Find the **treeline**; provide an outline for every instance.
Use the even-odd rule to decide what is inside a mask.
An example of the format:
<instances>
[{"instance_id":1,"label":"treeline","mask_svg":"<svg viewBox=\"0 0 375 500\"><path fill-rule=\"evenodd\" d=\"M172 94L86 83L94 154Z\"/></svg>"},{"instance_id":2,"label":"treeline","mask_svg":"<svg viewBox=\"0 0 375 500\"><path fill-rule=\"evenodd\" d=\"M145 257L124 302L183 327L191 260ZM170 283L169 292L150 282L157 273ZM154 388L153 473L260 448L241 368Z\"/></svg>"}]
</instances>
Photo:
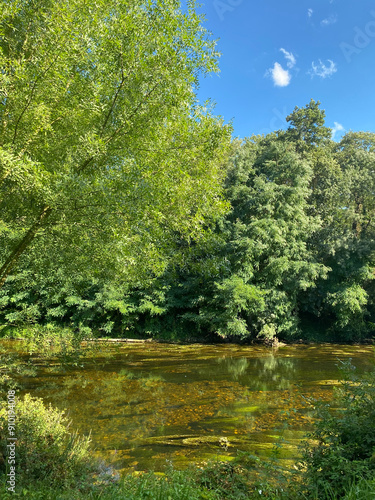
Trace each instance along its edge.
<instances>
[{"instance_id":1,"label":"treeline","mask_svg":"<svg viewBox=\"0 0 375 500\"><path fill-rule=\"evenodd\" d=\"M256 136L232 142L230 155L225 164L225 177L214 201L210 185L210 199L227 208L199 219L203 230L193 234L176 226L169 234L172 242L160 268L153 270L143 261L145 272L131 277L76 270L56 265L58 259L42 273L37 270L31 254L17 271L9 275L0 293L0 320L1 324L53 323L110 336L133 336L175 339L250 341L298 340L357 341L374 338L375 330L375 252L375 133L349 132L338 143L331 140L331 130L324 125L325 114L318 102L312 101L303 108L296 108L287 118L290 127L265 136ZM205 198L202 188L198 196Z\"/></svg>"}]
</instances>

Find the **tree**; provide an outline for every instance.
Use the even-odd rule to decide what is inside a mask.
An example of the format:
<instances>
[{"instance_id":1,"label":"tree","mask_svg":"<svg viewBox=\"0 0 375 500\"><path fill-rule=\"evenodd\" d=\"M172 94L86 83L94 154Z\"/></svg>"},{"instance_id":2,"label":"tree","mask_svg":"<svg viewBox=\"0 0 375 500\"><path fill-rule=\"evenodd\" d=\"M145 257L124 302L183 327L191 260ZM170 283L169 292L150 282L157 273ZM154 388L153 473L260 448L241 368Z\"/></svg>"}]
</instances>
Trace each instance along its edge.
<instances>
[{"instance_id":1,"label":"tree","mask_svg":"<svg viewBox=\"0 0 375 500\"><path fill-rule=\"evenodd\" d=\"M211 240L212 246L201 247L197 246L187 266L179 268L174 280L170 280L163 304L167 309L165 317L174 319L188 331L197 331L203 334L211 333L222 338L253 339L259 337L270 341L276 337L286 339L298 332L299 314L298 300L300 292L314 287L318 278L326 276L328 268L317 261L314 248L308 243L311 237L320 227L320 219L310 212L309 200L310 192L309 187L313 173L310 164L295 151L295 144L278 140L276 133L264 138L253 137L237 145L231 161L226 182L226 196L231 205L231 210L218 222L216 240Z\"/></svg>"},{"instance_id":2,"label":"tree","mask_svg":"<svg viewBox=\"0 0 375 500\"><path fill-rule=\"evenodd\" d=\"M227 193L234 210L227 216L231 223L231 235L229 245L233 272L240 276L244 282L255 287L261 300L253 314L247 315L247 327L258 335L269 337L277 335L285 338L295 333L298 326L298 296L301 291L314 287L317 279L326 275L327 268L318 262L313 248L309 243L309 239L320 228L320 219L311 214L308 200L310 192L309 187L313 173L310 164L298 154L293 143L285 143L272 135L263 139L256 138L247 140L238 153L234 160Z\"/></svg>"},{"instance_id":3,"label":"tree","mask_svg":"<svg viewBox=\"0 0 375 500\"><path fill-rule=\"evenodd\" d=\"M289 115L287 116L286 121L291 123L286 133L286 137L296 143L297 151L301 152L310 150L313 148L324 144L327 140L331 139L332 131L330 128L324 126L325 120L325 112L318 107L322 104L318 101L317 102L311 99L309 104L302 108L295 107L294 111Z\"/></svg>"},{"instance_id":4,"label":"tree","mask_svg":"<svg viewBox=\"0 0 375 500\"><path fill-rule=\"evenodd\" d=\"M220 186L230 131L221 121L197 105L195 91L199 75L217 70L217 53L195 10L194 2L189 2L187 12L181 12L179 1L97 0L94 4L87 0L11 0L1 9L0 18L0 287L18 263L39 268L50 265L82 268L89 268L91 272L120 273L135 267L140 262L159 265L169 248L176 231L198 237L208 217L226 208L220 197Z\"/></svg>"},{"instance_id":5,"label":"tree","mask_svg":"<svg viewBox=\"0 0 375 500\"><path fill-rule=\"evenodd\" d=\"M361 132L348 132L338 144L327 144L314 151L310 151L308 157L314 166L314 178L311 187L310 203L312 211L322 219L321 227L312 238L311 243L314 247L319 261L330 268L327 281L318 280L316 289L308 291L306 295L301 297L301 308L309 312L315 325L320 321L325 329L330 329L332 335L341 340L360 340L372 329L374 302L374 223L375 207L374 203L375 181L375 171L374 134Z\"/></svg>"}]
</instances>

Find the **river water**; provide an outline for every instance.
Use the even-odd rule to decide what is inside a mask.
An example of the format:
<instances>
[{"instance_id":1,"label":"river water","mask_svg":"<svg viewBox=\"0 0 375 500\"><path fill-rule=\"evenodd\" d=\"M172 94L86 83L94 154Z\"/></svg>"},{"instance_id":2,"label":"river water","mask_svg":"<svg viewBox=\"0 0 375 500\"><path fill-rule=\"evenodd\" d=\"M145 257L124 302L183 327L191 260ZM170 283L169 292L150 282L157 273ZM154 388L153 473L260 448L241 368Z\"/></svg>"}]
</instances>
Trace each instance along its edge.
<instances>
[{"instance_id":1,"label":"river water","mask_svg":"<svg viewBox=\"0 0 375 500\"><path fill-rule=\"evenodd\" d=\"M330 399L340 376L337 364L350 359L360 373L374 365L374 348L369 346L320 345L291 345L275 348L229 345L125 344L103 346L77 366L63 369L57 364L40 364L36 377L26 378L25 390L66 411L72 421L72 427L86 434L90 433L96 453L119 470L131 471L152 469L161 471L169 461L179 469L190 463L201 463L209 459L232 459L240 449L259 456L267 456L280 445L282 460L296 460L299 442L311 425L313 398Z\"/></svg>"}]
</instances>

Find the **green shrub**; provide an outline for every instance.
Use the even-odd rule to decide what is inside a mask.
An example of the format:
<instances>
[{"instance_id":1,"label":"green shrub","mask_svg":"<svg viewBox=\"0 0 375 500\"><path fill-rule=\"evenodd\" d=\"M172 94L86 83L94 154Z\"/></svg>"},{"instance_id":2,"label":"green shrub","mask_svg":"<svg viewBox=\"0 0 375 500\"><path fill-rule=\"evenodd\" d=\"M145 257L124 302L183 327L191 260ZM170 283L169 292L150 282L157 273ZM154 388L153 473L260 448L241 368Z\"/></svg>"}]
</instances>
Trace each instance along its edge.
<instances>
[{"instance_id":1,"label":"green shrub","mask_svg":"<svg viewBox=\"0 0 375 500\"><path fill-rule=\"evenodd\" d=\"M81 478L86 477L95 470L95 464L91 458L89 449L90 437L80 437L75 433L69 431L69 422L63 411L44 405L42 399L32 397L27 393L23 400L17 400L16 407L16 468L18 481L24 484L36 480L48 480L49 484L70 486ZM7 407L3 404L0 409L0 446L4 456L7 444L6 437L8 424L7 419Z\"/></svg>"},{"instance_id":2,"label":"green shrub","mask_svg":"<svg viewBox=\"0 0 375 500\"><path fill-rule=\"evenodd\" d=\"M32 325L16 328L12 335L25 339L25 347L29 354L41 357L57 357L59 361L65 363L77 360L84 354L80 343L85 340L85 331L75 331L69 328L65 328L59 327L53 324L47 324L45 325Z\"/></svg>"},{"instance_id":3,"label":"green shrub","mask_svg":"<svg viewBox=\"0 0 375 500\"><path fill-rule=\"evenodd\" d=\"M234 462L217 462L213 461L202 468L198 477L199 483L208 490L215 493L221 498L248 498L249 487L247 469L238 463Z\"/></svg>"},{"instance_id":4,"label":"green shrub","mask_svg":"<svg viewBox=\"0 0 375 500\"><path fill-rule=\"evenodd\" d=\"M343 363L345 378L336 394L332 404L323 403L317 404L316 410L318 419L312 432L309 436L312 440L305 445L301 467L306 490L309 495L320 500L335 498L343 498L346 492L350 491L353 486L363 479L370 479L375 474L375 370L360 378L355 375L354 368L348 363Z\"/></svg>"}]
</instances>

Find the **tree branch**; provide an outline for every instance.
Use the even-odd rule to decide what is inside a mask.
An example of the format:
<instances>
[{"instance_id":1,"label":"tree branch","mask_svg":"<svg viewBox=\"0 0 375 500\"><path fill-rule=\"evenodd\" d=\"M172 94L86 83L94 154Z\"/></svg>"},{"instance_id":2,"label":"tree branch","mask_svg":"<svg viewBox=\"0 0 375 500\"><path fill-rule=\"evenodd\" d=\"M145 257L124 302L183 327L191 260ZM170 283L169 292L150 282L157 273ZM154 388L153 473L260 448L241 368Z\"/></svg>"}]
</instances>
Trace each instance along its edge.
<instances>
[{"instance_id":1,"label":"tree branch","mask_svg":"<svg viewBox=\"0 0 375 500\"><path fill-rule=\"evenodd\" d=\"M38 75L32 87L30 95L28 100L20 114L16 122L14 132L12 143L12 145L14 145L16 140L18 129L18 127L24 115L28 109L32 101L36 88L37 84L41 77L46 75L46 74L51 68L57 59L58 59L59 55L57 54L56 56L47 67L40 75Z\"/></svg>"},{"instance_id":2,"label":"tree branch","mask_svg":"<svg viewBox=\"0 0 375 500\"><path fill-rule=\"evenodd\" d=\"M110 108L104 121L100 135L100 137L102 137L104 133L105 128L112 113L121 90L123 88L125 81L122 53L120 54L121 64L121 79L120 83L116 92Z\"/></svg>"},{"instance_id":3,"label":"tree branch","mask_svg":"<svg viewBox=\"0 0 375 500\"><path fill-rule=\"evenodd\" d=\"M17 263L20 257L23 253L30 245L35 237L37 233L43 224L44 220L51 214L52 210L49 206L45 206L39 216L36 222L30 228L16 247L11 253L8 257L3 265L0 270L0 288L3 286L9 274L13 268Z\"/></svg>"},{"instance_id":4,"label":"tree branch","mask_svg":"<svg viewBox=\"0 0 375 500\"><path fill-rule=\"evenodd\" d=\"M158 87L159 83L158 81L145 95L143 100L139 102L127 118L127 120L131 120L133 116L137 113L142 105L146 102L148 98L154 91ZM96 157L92 156L87 159L77 168L77 173L82 172ZM109 136L107 140L105 141L105 145L109 144L124 128L126 126L124 125L117 128L113 134ZM111 110L114 108L111 106ZM114 106L114 101L113 104Z\"/></svg>"}]
</instances>

